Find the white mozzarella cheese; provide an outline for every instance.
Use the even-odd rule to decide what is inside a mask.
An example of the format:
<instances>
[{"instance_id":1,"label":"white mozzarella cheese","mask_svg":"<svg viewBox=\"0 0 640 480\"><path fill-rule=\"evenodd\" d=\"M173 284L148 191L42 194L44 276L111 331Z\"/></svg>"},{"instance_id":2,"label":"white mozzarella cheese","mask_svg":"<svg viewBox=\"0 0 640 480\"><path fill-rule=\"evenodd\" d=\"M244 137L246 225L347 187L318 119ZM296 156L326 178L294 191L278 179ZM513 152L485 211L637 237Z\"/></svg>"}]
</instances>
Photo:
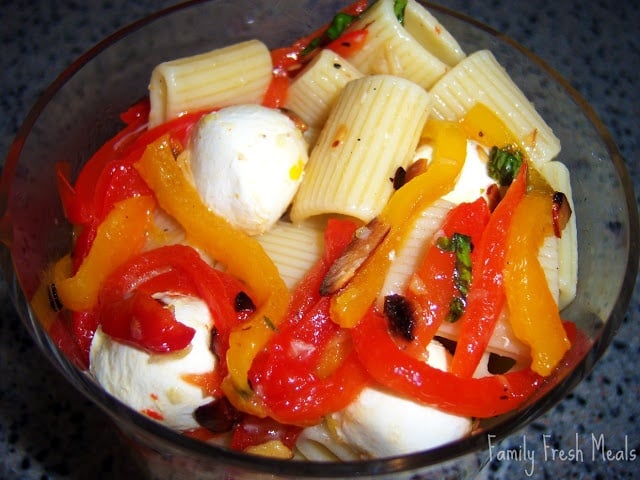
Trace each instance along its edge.
<instances>
[{"instance_id":1,"label":"white mozzarella cheese","mask_svg":"<svg viewBox=\"0 0 640 480\"><path fill-rule=\"evenodd\" d=\"M466 436L472 431L472 419L450 414L379 388L366 387L351 404L344 409L331 415L328 421L332 426L325 435L321 435L317 426L311 427L308 436L303 430L299 451L304 452L311 452L310 441L321 444L322 450L315 448L315 452L326 451L343 460L350 460L354 458L375 458L392 456L430 449ZM451 356L439 342L433 340L428 347L428 363L436 368L448 370Z\"/></svg>"},{"instance_id":2,"label":"white mozzarella cheese","mask_svg":"<svg viewBox=\"0 0 640 480\"><path fill-rule=\"evenodd\" d=\"M467 144L465 161L462 170L454 188L442 198L456 205L465 202L470 202L474 201L481 196L486 196L487 190L491 185L497 182L487 174L487 160L489 151L483 146L472 140L468 140ZM414 161L420 159L431 161L433 149L430 145L426 144L418 149L414 155Z\"/></svg>"},{"instance_id":3,"label":"white mozzarella cheese","mask_svg":"<svg viewBox=\"0 0 640 480\"><path fill-rule=\"evenodd\" d=\"M190 147L191 168L196 186L205 203L216 213L224 217L234 225L252 236L267 231L285 212L297 190L303 176L304 168L308 160L308 147L300 130L288 116L278 110L251 104L227 107L207 115L200 120L193 133Z\"/></svg>"},{"instance_id":4,"label":"white mozzarella cheese","mask_svg":"<svg viewBox=\"0 0 640 480\"><path fill-rule=\"evenodd\" d=\"M212 402L213 398L206 395L201 388L184 380L183 374L203 374L213 371L217 365L217 359L210 349L213 322L208 308L204 302L193 297L162 295L157 298L175 311L176 320L195 329L195 334L189 347L180 351L166 354L150 354L140 349L113 339L98 328L92 341L90 352L90 371L99 384L108 392L132 408L145 414L171 428L183 431L199 427L193 416L193 412L197 407Z\"/></svg>"}]
</instances>

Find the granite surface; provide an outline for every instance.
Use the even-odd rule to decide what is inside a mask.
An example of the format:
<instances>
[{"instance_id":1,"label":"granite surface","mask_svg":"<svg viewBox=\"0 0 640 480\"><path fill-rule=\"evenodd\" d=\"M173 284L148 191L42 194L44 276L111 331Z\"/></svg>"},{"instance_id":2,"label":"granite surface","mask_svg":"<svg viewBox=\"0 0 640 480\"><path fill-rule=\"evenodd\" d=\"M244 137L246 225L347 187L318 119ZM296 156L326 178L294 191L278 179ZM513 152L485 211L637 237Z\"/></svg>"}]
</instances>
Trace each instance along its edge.
<instances>
[{"instance_id":1,"label":"granite surface","mask_svg":"<svg viewBox=\"0 0 640 480\"><path fill-rule=\"evenodd\" d=\"M548 62L586 98L607 126L627 162L636 191L640 193L640 147L638 135L640 124L639 78L640 51L640 2L628 0L601 0L590 2L571 0L539 0L530 2L502 0L441 0L441 4L467 14L511 36ZM100 479L131 477L125 446L104 415L76 392L46 363L23 328L9 300L5 283L0 283L0 479ZM577 436L603 435L610 450L627 450L625 458L605 459L588 455L571 461L557 458L538 462L533 471L527 461L493 459L487 472L490 478L545 478L573 478L604 479L640 477L639 374L637 363L640 359L640 300L637 287L626 316L612 345L588 378L557 406L525 430L501 443L500 448L518 448L525 439L530 449L541 449L543 435L558 448L570 449ZM5 157L15 132L42 91L71 62L105 36L151 12L175 3L169 0L106 0L87 2L70 0L44 1L3 0L0 4L0 113L0 159Z\"/></svg>"}]
</instances>

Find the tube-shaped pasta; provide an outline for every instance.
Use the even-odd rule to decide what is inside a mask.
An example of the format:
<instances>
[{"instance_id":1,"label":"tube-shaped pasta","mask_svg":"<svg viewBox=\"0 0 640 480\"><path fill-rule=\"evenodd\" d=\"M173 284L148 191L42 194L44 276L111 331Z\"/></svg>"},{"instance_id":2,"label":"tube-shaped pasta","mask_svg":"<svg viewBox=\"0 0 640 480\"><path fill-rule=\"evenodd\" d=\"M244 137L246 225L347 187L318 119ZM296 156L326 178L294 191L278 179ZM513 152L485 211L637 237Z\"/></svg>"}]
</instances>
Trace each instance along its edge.
<instances>
[{"instance_id":1,"label":"tube-shaped pasta","mask_svg":"<svg viewBox=\"0 0 640 480\"><path fill-rule=\"evenodd\" d=\"M357 451L346 443L338 434L335 427L330 426L329 423L334 422L329 415L322 423L309 427L304 428L300 434L296 442L296 452L301 459L313 461L335 461L340 460L344 461L357 460L361 458Z\"/></svg>"},{"instance_id":2,"label":"tube-shaped pasta","mask_svg":"<svg viewBox=\"0 0 640 480\"><path fill-rule=\"evenodd\" d=\"M276 266L287 287L291 290L298 283L320 257L322 253L323 244L324 226L321 222L303 222L297 225L284 220L279 220L271 229L256 238Z\"/></svg>"},{"instance_id":3,"label":"tube-shaped pasta","mask_svg":"<svg viewBox=\"0 0 640 480\"><path fill-rule=\"evenodd\" d=\"M478 102L483 103L497 114L511 131L520 141L534 165L539 169L541 165L553 159L560 152L560 142L551 129L489 50L481 50L468 56L429 89L433 97L433 107L432 114L437 118L449 120L458 120Z\"/></svg>"},{"instance_id":4,"label":"tube-shaped pasta","mask_svg":"<svg viewBox=\"0 0 640 480\"><path fill-rule=\"evenodd\" d=\"M407 168L428 115L430 100L428 92L414 83L402 78L386 75L366 76L349 82L340 94L315 147L311 152L304 179L295 197L290 215L294 224L310 216L331 213L345 214L367 222L377 215L387 202L393 190L392 180L398 167Z\"/></svg>"},{"instance_id":5,"label":"tube-shaped pasta","mask_svg":"<svg viewBox=\"0 0 640 480\"><path fill-rule=\"evenodd\" d=\"M318 55L296 76L289 88L284 106L295 113L310 127L321 127L327 119L329 112L340 92L349 81L362 77L362 73L341 56L328 49L322 49Z\"/></svg>"},{"instance_id":6,"label":"tube-shaped pasta","mask_svg":"<svg viewBox=\"0 0 640 480\"><path fill-rule=\"evenodd\" d=\"M558 304L559 300L559 239L552 235L545 238L539 250L538 256L538 260L544 272L550 292L556 304Z\"/></svg>"},{"instance_id":7,"label":"tube-shaped pasta","mask_svg":"<svg viewBox=\"0 0 640 480\"><path fill-rule=\"evenodd\" d=\"M151 127L176 117L185 112L244 103L260 103L272 79L272 64L269 48L258 40L250 40L211 51L162 63L156 66L152 72L149 87L150 103L151 107L149 121Z\"/></svg>"},{"instance_id":8,"label":"tube-shaped pasta","mask_svg":"<svg viewBox=\"0 0 640 480\"><path fill-rule=\"evenodd\" d=\"M427 89L452 66L458 63L465 55L456 40L437 20L427 9L414 0L409 0L405 9L404 23L399 22L394 11L394 0L379 0L374 4L357 20L350 26L350 30L366 29L368 33L367 39L362 49L349 58L350 62L364 74L391 74L406 78Z\"/></svg>"},{"instance_id":9,"label":"tube-shaped pasta","mask_svg":"<svg viewBox=\"0 0 640 480\"><path fill-rule=\"evenodd\" d=\"M558 251L558 284L559 292L558 305L561 309L568 305L575 297L577 285L578 261L577 232L575 209L572 196L569 171L565 165L559 161L553 161L545 164L541 167L540 172L546 179L554 190L564 193L573 212L567 224L562 232L561 238L557 239Z\"/></svg>"},{"instance_id":10,"label":"tube-shaped pasta","mask_svg":"<svg viewBox=\"0 0 640 480\"><path fill-rule=\"evenodd\" d=\"M455 205L443 199L438 199L428 208L423 211L416 220L414 226L402 245L396 252L395 257L387 273L384 284L378 298L379 306L382 307L384 296L395 294L402 294L407 283L412 274L416 271L423 256L428 247L433 236L441 226L448 213Z\"/></svg>"},{"instance_id":11,"label":"tube-shaped pasta","mask_svg":"<svg viewBox=\"0 0 640 480\"><path fill-rule=\"evenodd\" d=\"M402 292L410 277L416 270L426 250L448 213L455 205L445 200L439 199L419 216L409 236L398 250L385 279L384 285L377 299L378 307L382 308L384 296ZM508 319L508 312L505 310L495 328L488 345L488 351L494 353L516 359L517 362L526 362L529 354L529 349L514 336ZM439 335L454 341L458 339L460 327L458 323L443 322L438 331ZM556 268L557 264L547 265L557 259L553 237L548 247L550 251L544 250L541 254L545 263L545 273L549 269ZM554 296L557 297L557 273L551 270L552 291L556 292Z\"/></svg>"},{"instance_id":12,"label":"tube-shaped pasta","mask_svg":"<svg viewBox=\"0 0 640 480\"><path fill-rule=\"evenodd\" d=\"M517 365L523 366L527 365L530 360L530 350L528 346L518 340L513 331L510 323L508 319L509 312L505 308L501 313L487 346L487 352L514 359ZM458 339L461 325L460 322L443 322L438 330L437 335L455 341Z\"/></svg>"}]
</instances>

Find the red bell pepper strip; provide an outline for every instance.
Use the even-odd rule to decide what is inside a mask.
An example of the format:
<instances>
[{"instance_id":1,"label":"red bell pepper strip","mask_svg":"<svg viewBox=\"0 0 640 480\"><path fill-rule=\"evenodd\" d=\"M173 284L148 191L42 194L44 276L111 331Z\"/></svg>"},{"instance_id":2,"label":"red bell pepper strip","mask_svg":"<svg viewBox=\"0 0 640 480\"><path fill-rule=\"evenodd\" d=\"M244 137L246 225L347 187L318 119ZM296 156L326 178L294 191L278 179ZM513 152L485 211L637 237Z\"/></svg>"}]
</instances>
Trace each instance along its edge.
<instances>
[{"instance_id":1,"label":"red bell pepper strip","mask_svg":"<svg viewBox=\"0 0 640 480\"><path fill-rule=\"evenodd\" d=\"M359 30L353 30L345 33L337 39L329 43L325 48L331 50L342 57L347 59L362 49L368 37L368 30L364 29Z\"/></svg>"},{"instance_id":2,"label":"red bell pepper strip","mask_svg":"<svg viewBox=\"0 0 640 480\"><path fill-rule=\"evenodd\" d=\"M527 163L523 162L516 177L495 209L478 245L475 260L472 266L474 277L471 284L466 311L460 319L460 332L451 368L454 374L464 377L471 377L488 345L489 341L506 301L503 282L503 271L506 248L507 232L516 207L523 197L526 189L527 177Z\"/></svg>"},{"instance_id":3,"label":"red bell pepper strip","mask_svg":"<svg viewBox=\"0 0 640 480\"><path fill-rule=\"evenodd\" d=\"M329 219L324 234L324 247L322 256L311 268L299 282L292 294L288 309L289 318L297 317L302 318L317 302L320 298L320 289L323 279L331 265L339 256L352 239L357 226L355 222L345 220L333 219Z\"/></svg>"},{"instance_id":4,"label":"red bell pepper strip","mask_svg":"<svg viewBox=\"0 0 640 480\"><path fill-rule=\"evenodd\" d=\"M388 332L387 322L384 316L371 309L352 331L353 344L359 359L373 379L393 391L423 403L453 414L479 418L487 418L502 414L518 407L543 384L544 378L527 369L501 375L494 375L478 378L465 378L433 367L422 361L408 355L401 350Z\"/></svg>"},{"instance_id":5,"label":"red bell pepper strip","mask_svg":"<svg viewBox=\"0 0 640 480\"><path fill-rule=\"evenodd\" d=\"M331 23L327 23L316 31L295 41L291 46L272 50L272 57L274 70L280 70L285 71L292 77L307 63L314 57L315 51L305 55L302 53L314 42L324 38L327 30L331 25ZM355 2L341 10L340 12L356 17L366 10L367 6L367 0L356 0Z\"/></svg>"},{"instance_id":6,"label":"red bell pepper strip","mask_svg":"<svg viewBox=\"0 0 640 480\"><path fill-rule=\"evenodd\" d=\"M89 348L91 340L87 343L78 338L74 333L76 326L80 321L70 316L59 313L52 322L50 327L48 333L52 341L65 355L73 364L82 370L86 370L89 365ZM91 320L87 323L93 324L93 319L88 312L82 312L80 318L85 317ZM82 331L88 331L83 326Z\"/></svg>"},{"instance_id":7,"label":"red bell pepper strip","mask_svg":"<svg viewBox=\"0 0 640 480\"><path fill-rule=\"evenodd\" d=\"M126 127L98 149L83 167L73 187L70 180L70 168L68 164L62 163L56 165L56 177L65 215L70 222L77 225L89 224L93 218L93 212L95 193L95 186L102 171L107 163L120 156L125 148L129 146L130 142L143 131L148 120L148 101L144 100L133 106L120 116L127 123Z\"/></svg>"},{"instance_id":8,"label":"red bell pepper strip","mask_svg":"<svg viewBox=\"0 0 640 480\"><path fill-rule=\"evenodd\" d=\"M128 126L134 124L147 123L150 110L150 102L148 97L145 97L132 105L126 110L120 114L120 118L123 123Z\"/></svg>"},{"instance_id":9,"label":"red bell pepper strip","mask_svg":"<svg viewBox=\"0 0 640 480\"><path fill-rule=\"evenodd\" d=\"M286 320L262 352L257 355L249 372L252 387L259 393L270 416L282 423L298 425L311 425L319 422L322 416L341 409L348 405L362 389L369 378L350 349L347 330L342 329L331 320L329 312L330 297L319 297L320 285L324 276L331 265L352 239L356 226L352 221L330 220L325 235L325 249L322 257L299 284L294 292ZM327 349L344 338L347 339L339 350L338 359L332 359L333 366L326 375L321 368Z\"/></svg>"},{"instance_id":10,"label":"red bell pepper strip","mask_svg":"<svg viewBox=\"0 0 640 480\"><path fill-rule=\"evenodd\" d=\"M272 79L262 101L262 105L269 108L282 108L286 102L290 81L288 75L285 73L274 72Z\"/></svg>"},{"instance_id":11,"label":"red bell pepper strip","mask_svg":"<svg viewBox=\"0 0 640 480\"><path fill-rule=\"evenodd\" d=\"M195 333L194 329L179 322L175 318L171 310L164 306L155 299L138 291L134 291L128 296L119 301L115 301L105 305L101 310L100 322L105 333L121 342L135 345L151 353L165 353L184 349L189 345Z\"/></svg>"},{"instance_id":12,"label":"red bell pepper strip","mask_svg":"<svg viewBox=\"0 0 640 480\"><path fill-rule=\"evenodd\" d=\"M226 336L238 319L233 307L235 292L228 292L228 284L220 278L225 275L209 266L193 248L183 245L170 245L142 253L117 269L105 280L99 296L99 320L105 333L122 341L132 343L151 352L168 352L185 348L190 342L194 333L193 329L176 321L171 311L160 304L152 295L159 292L193 295L202 299L207 305L213 318L218 335Z\"/></svg>"},{"instance_id":13,"label":"red bell pepper strip","mask_svg":"<svg viewBox=\"0 0 640 480\"><path fill-rule=\"evenodd\" d=\"M66 216L71 223L78 225L94 225L101 221L115 202L134 195L144 195L148 193L148 189L132 165L139 159L147 145L168 132L184 146L193 126L207 112L196 112L187 114L149 130L145 129L148 119L148 105L146 111L142 105L136 104L121 116L128 119L130 123L96 152L83 167L74 185L70 182L70 166L63 161L55 166L58 188Z\"/></svg>"},{"instance_id":14,"label":"red bell pepper strip","mask_svg":"<svg viewBox=\"0 0 640 480\"><path fill-rule=\"evenodd\" d=\"M449 311L449 306L455 293L454 280L455 261L453 252L444 251L436 243L437 239L433 240L417 270L409 280L405 295L414 307L415 323L414 340L406 344L406 352L420 358L424 353L427 345L432 340L440 326L445 320ZM471 203L462 203L451 210L445 219L440 229L440 236L451 237L456 233L470 236L472 245L477 245L488 221L490 214L487 202L482 197ZM472 252L472 259L475 257L475 248Z\"/></svg>"},{"instance_id":15,"label":"red bell pepper strip","mask_svg":"<svg viewBox=\"0 0 640 480\"><path fill-rule=\"evenodd\" d=\"M282 423L298 425L312 425L320 422L323 416L346 407L357 395L368 381L368 376L362 367L353 351L342 352L342 357L338 366L326 377L319 373L318 369L324 350L336 336L340 335L342 329L329 318L329 297L322 297L303 319L283 327L265 349L255 358L249 373L252 386L260 395L271 417Z\"/></svg>"}]
</instances>

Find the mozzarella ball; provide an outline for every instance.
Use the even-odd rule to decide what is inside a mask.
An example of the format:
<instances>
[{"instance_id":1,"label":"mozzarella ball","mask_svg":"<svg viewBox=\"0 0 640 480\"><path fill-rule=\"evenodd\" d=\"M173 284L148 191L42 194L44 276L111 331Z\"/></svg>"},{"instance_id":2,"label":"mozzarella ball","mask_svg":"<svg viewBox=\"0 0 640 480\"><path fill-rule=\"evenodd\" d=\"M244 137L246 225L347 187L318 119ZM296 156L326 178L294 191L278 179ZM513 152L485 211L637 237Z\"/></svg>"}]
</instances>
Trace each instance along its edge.
<instances>
[{"instance_id":1,"label":"mozzarella ball","mask_svg":"<svg viewBox=\"0 0 640 480\"><path fill-rule=\"evenodd\" d=\"M310 427L304 430L299 439L299 451L304 455L310 455L314 459L322 459L323 450L342 460L352 460L356 458L378 458L405 454L430 449L467 436L472 430L472 419L447 413L430 406L397 395L381 388L366 387L351 404L342 410L330 415L328 420L333 428L327 429L325 425ZM439 342L433 341L428 345L428 364L443 371L449 369L450 355Z\"/></svg>"},{"instance_id":2,"label":"mozzarella ball","mask_svg":"<svg viewBox=\"0 0 640 480\"><path fill-rule=\"evenodd\" d=\"M467 144L465 161L459 176L453 189L441 198L457 205L464 202L472 202L481 196L486 196L489 188L497 182L489 176L487 169L487 159L490 151L487 148L472 140L468 140ZM420 159L425 159L429 164L432 159L433 149L432 145L426 144L418 149L414 155L413 161Z\"/></svg>"},{"instance_id":3,"label":"mozzarella ball","mask_svg":"<svg viewBox=\"0 0 640 480\"><path fill-rule=\"evenodd\" d=\"M202 300L191 297L162 295L157 298L175 311L176 320L195 329L195 334L189 347L180 351L163 354L151 354L136 347L117 341L98 328L93 338L90 350L90 372L101 386L108 392L132 408L169 427L181 431L193 429L199 426L193 415L196 408L215 400L205 394L201 388L185 380L182 375L193 374L203 374L213 371L217 366L217 359L210 349L213 322L207 306Z\"/></svg>"},{"instance_id":4,"label":"mozzarella ball","mask_svg":"<svg viewBox=\"0 0 640 480\"><path fill-rule=\"evenodd\" d=\"M210 209L250 235L256 235L267 231L285 212L292 200L302 179L305 166L308 160L308 147L300 130L288 116L280 111L258 105L249 104L228 107L204 116L198 123L192 135L190 147L191 168L197 190Z\"/></svg>"}]
</instances>

